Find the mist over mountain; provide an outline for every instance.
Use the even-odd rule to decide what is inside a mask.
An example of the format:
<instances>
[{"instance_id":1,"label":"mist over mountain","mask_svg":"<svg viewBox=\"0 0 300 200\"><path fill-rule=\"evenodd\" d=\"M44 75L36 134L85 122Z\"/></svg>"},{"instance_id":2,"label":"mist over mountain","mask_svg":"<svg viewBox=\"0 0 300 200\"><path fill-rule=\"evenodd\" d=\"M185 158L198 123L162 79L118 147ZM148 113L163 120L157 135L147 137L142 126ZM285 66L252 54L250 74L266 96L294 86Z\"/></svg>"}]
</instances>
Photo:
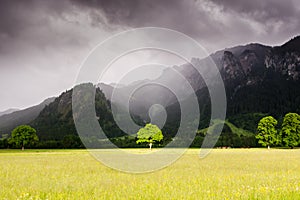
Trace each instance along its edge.
<instances>
[{"instance_id":1,"label":"mist over mountain","mask_svg":"<svg viewBox=\"0 0 300 200\"><path fill-rule=\"evenodd\" d=\"M214 53L208 58L201 59L193 58L190 63L166 69L157 80L143 80L127 85L110 85L99 83L96 90L96 104L95 109L101 125L110 139L127 136L117 125L112 115L112 106L116 106L120 110L129 110L132 118L141 125L150 122L149 110L153 104L160 104L165 108L167 115L166 122L163 131L167 139L173 137L177 132L181 117L181 113L179 103L192 97L187 93L186 84L190 85L197 97L201 114L199 130L206 128L209 124L211 108L208 86L213 88L216 74L208 64L211 58L219 70L225 85L227 100L227 119L237 127L248 130L247 137L253 139L257 123L262 116L269 115L280 118L288 112L300 112L300 37L297 36L281 46L273 47L254 43L225 49ZM37 106L0 116L0 133L8 133L16 126L22 124L29 124L36 128L39 136L42 140L61 140L68 135L76 135L72 112L72 89L63 93L55 99L49 99ZM198 72L206 73L208 78L204 79ZM123 119L122 111L118 118ZM249 130L253 135L249 137Z\"/></svg>"},{"instance_id":2,"label":"mist over mountain","mask_svg":"<svg viewBox=\"0 0 300 200\"><path fill-rule=\"evenodd\" d=\"M299 43L300 37L297 36L281 46L273 47L262 45L256 43L224 49L215 53L210 56L216 65L220 72L224 82L227 96L228 110L227 114L229 117L237 114L258 113L268 113L279 117L287 112L299 112L299 80L300 64ZM209 67L208 62L208 58L203 59L193 58L190 63L164 70L161 76L152 82L162 83L162 86L151 85L151 80L143 81L138 82L136 85L132 85L115 88L111 85L99 84L105 95L110 101L113 90L120 95L118 99L113 99L114 103L126 108L127 102L122 101L130 96L130 107L134 108L132 112L146 120L150 120L147 113L153 103L157 102L161 103L165 107L173 106L184 99L176 99L176 95L167 91L163 85L175 85L179 92L187 89L183 87L185 81L189 83L197 94L200 107L204 107L203 102L207 102L208 94L205 88L213 85L214 77L214 73ZM204 80L198 72L200 70L207 75L211 78ZM174 72L180 73L186 79L178 79L178 75ZM139 88L138 92L133 92L133 88ZM206 110L211 106L208 102ZM147 87L141 87L146 84L150 85Z\"/></svg>"}]
</instances>

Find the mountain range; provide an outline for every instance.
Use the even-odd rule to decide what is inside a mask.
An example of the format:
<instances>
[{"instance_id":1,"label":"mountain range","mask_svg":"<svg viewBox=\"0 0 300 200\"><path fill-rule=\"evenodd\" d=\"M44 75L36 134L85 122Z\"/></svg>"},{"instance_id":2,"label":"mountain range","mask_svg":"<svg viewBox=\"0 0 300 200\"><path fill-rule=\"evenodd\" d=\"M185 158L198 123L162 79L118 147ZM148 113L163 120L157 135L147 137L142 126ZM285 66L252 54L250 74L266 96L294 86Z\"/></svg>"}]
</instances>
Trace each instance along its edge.
<instances>
[{"instance_id":1,"label":"mountain range","mask_svg":"<svg viewBox=\"0 0 300 200\"><path fill-rule=\"evenodd\" d=\"M288 112L300 112L300 35L279 46L273 47L255 43L221 50L210 55L220 72L225 85L227 100L227 119L237 127L254 133L259 119L264 116L271 115L280 119ZM96 113L100 117L99 122L104 128L107 135L111 138L127 135L118 128L112 116L111 105L117 105L120 109L129 107L130 113L136 122L142 124L150 121L148 111L153 104L159 103L166 108L167 116L166 124L163 130L170 138L176 133L180 122L180 111L179 102L186 99L179 99L164 86L150 84L157 81L163 85L172 84L180 92L186 90L183 86L185 81L189 82L197 96L202 117L199 126L199 130L208 127L210 116L210 102L207 87L213 85L214 73L205 64L208 58L201 59L193 58L190 63L170 68L163 71L160 77L155 80L143 80L127 85L118 86L101 83L96 86ZM41 140L61 140L67 135L76 135L72 114L72 89L63 93L59 97L47 99L39 105L26 109L0 115L0 134L8 133L15 127L21 124L29 124L36 128ZM204 80L195 68L204 67L203 71L210 75L210 80ZM118 91L118 98L111 98L114 90ZM179 79L176 73L180 73L185 79ZM129 99L129 106L123 99ZM137 92L134 88L140 88Z\"/></svg>"}]
</instances>

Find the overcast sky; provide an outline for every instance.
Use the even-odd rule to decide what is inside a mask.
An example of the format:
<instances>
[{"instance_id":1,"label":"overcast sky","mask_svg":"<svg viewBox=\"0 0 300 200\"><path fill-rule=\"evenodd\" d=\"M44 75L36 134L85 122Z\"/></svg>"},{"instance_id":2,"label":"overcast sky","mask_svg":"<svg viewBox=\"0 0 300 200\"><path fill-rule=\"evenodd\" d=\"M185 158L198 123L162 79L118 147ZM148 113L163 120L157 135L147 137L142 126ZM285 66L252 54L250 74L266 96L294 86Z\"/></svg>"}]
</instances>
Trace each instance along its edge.
<instances>
[{"instance_id":1,"label":"overcast sky","mask_svg":"<svg viewBox=\"0 0 300 200\"><path fill-rule=\"evenodd\" d=\"M39 103L48 97L56 96L73 86L82 61L97 44L114 34L132 28L150 26L155 26L173 29L184 33L198 41L209 53L228 47L253 42L257 42L269 45L279 45L300 33L299 21L300 17L300 2L296 0L210 0L79 0L62 0L58 1L38 0L0 0L0 103L0 111L10 108L25 108ZM106 82L114 82L113 74L110 81L107 77Z\"/></svg>"}]
</instances>

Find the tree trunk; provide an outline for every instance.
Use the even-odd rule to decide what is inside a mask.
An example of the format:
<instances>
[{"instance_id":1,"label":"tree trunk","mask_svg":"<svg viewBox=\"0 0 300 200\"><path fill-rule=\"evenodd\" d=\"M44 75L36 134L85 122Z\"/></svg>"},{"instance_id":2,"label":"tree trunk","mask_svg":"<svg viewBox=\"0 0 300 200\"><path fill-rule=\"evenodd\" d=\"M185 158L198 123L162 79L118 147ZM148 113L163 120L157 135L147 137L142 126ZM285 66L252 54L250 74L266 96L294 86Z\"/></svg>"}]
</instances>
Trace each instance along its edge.
<instances>
[{"instance_id":1,"label":"tree trunk","mask_svg":"<svg viewBox=\"0 0 300 200\"><path fill-rule=\"evenodd\" d=\"M152 143L149 143L149 147L151 151L152 149Z\"/></svg>"},{"instance_id":2,"label":"tree trunk","mask_svg":"<svg viewBox=\"0 0 300 200\"><path fill-rule=\"evenodd\" d=\"M23 139L22 144L22 151L24 151L25 141Z\"/></svg>"},{"instance_id":3,"label":"tree trunk","mask_svg":"<svg viewBox=\"0 0 300 200\"><path fill-rule=\"evenodd\" d=\"M269 151L270 147L268 144L268 149Z\"/></svg>"}]
</instances>

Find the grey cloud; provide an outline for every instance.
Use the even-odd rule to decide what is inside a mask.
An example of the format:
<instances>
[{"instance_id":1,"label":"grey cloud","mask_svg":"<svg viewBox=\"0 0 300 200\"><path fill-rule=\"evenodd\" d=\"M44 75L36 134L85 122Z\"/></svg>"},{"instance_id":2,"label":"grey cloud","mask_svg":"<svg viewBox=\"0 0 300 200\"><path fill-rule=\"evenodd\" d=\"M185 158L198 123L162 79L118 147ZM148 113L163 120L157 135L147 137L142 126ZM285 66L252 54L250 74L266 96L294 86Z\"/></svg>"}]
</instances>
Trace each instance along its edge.
<instances>
[{"instance_id":1,"label":"grey cloud","mask_svg":"<svg viewBox=\"0 0 300 200\"><path fill-rule=\"evenodd\" d=\"M245 0L225 0L227 1L219 0L211 0L218 5L222 6L222 7L225 12L229 12L234 11L238 14L245 14L252 18L256 19L258 21L265 22L268 20L276 19L277 20L285 20L299 15L299 10L296 9L300 4L294 0L253 0L249 1Z\"/></svg>"},{"instance_id":2,"label":"grey cloud","mask_svg":"<svg viewBox=\"0 0 300 200\"><path fill-rule=\"evenodd\" d=\"M51 1L27 0L0 0L0 39L2 43L0 51L9 50L5 45L16 39L25 37L30 43L42 47L49 45L54 45L61 46L68 45L72 46L81 45L79 42L84 40L84 34L75 32L57 26L55 20L59 19L67 22L66 14L75 16L79 13L85 13L90 16L92 20L90 25L96 26L102 29L112 30L117 27L129 27L157 26L174 29L180 31L200 40L213 44L216 39L225 36L228 40L242 37L240 32L247 32L253 35L253 39L258 36L258 32L278 31L278 35L282 31L286 38L287 30L292 34L299 31L298 20L300 18L299 9L299 4L297 0L254 0L250 1L242 0L160 0L71 0ZM247 22L253 22L262 26L260 27L251 27ZM265 30L254 30L258 28ZM280 27L275 27L276 23Z\"/></svg>"},{"instance_id":3,"label":"grey cloud","mask_svg":"<svg viewBox=\"0 0 300 200\"><path fill-rule=\"evenodd\" d=\"M43 50L51 48L59 49L68 46L74 47L82 45L85 43L83 35L77 32L72 30L73 22L67 22L66 14L75 15L70 7L70 3L66 0L59 1L59 3L56 1L23 0L16 0L12 1L8 0L0 0L0 40L1 44L0 49L0 56L4 54L8 55L15 54L19 52L24 52L28 53L28 49L34 51L34 49ZM66 22L61 26L60 21Z\"/></svg>"},{"instance_id":4,"label":"grey cloud","mask_svg":"<svg viewBox=\"0 0 300 200\"><path fill-rule=\"evenodd\" d=\"M153 26L157 26L174 29L192 36L198 36L200 32L204 36L210 36L212 31L215 32L219 32L218 28L214 26L214 21L208 16L206 11L197 6L197 3L202 3L192 0L130 0L126 1L120 0L114 0L110 1L102 0L89 0L85 1L79 0L72 0L73 4L76 6L93 10L97 10L100 12L92 12L92 18L100 23L105 23L104 19L98 16L104 13L104 14L109 25L114 24L131 27Z\"/></svg>"},{"instance_id":5,"label":"grey cloud","mask_svg":"<svg viewBox=\"0 0 300 200\"><path fill-rule=\"evenodd\" d=\"M217 50L218 48L222 48L230 42L234 44L242 42L245 38L247 43L250 38L253 41L267 39L267 42L272 42L280 38L287 38L299 31L298 20L300 17L297 0L288 0L284 1L278 0L255 0L251 1L241 0L153 0L73 0L50 1L28 0L17 0L13 1L5 0L0 1L0 40L2 44L0 47L0 53L17 49L13 44L20 45L14 40L27 40L30 45L34 45L42 49L49 46L53 46L57 48L68 46L79 47L86 44L89 39L81 26L81 31L77 32L67 27L58 26L55 21L58 19L70 24L77 22L75 21L70 21L66 16L70 15L75 17L83 12L91 18L90 25L106 31L113 31L119 27L125 27L129 28L133 27L154 26L169 28L180 31L202 42L207 45L209 49ZM278 34L272 41L268 40L271 34ZM228 40L217 43L216 45L215 40ZM249 22L257 25L253 27ZM244 33L248 33L246 37Z\"/></svg>"},{"instance_id":6,"label":"grey cloud","mask_svg":"<svg viewBox=\"0 0 300 200\"><path fill-rule=\"evenodd\" d=\"M23 107L42 100L45 97L58 94L71 86L75 78L69 70L79 70L75 67L85 57L89 50L108 36L125 29L134 27L155 26L170 28L185 33L198 41L211 52L227 47L252 42L259 42L270 45L279 44L300 33L299 21L300 17L299 0L188 0L58 0L0 0L0 77L1 81L0 90L5 91L5 95L0 96L1 101L0 110L10 107ZM25 101L22 97L27 95L20 90L20 86L30 88L36 96ZM176 42L171 37L169 42ZM15 74L19 74L17 80Z\"/></svg>"},{"instance_id":7,"label":"grey cloud","mask_svg":"<svg viewBox=\"0 0 300 200\"><path fill-rule=\"evenodd\" d=\"M147 0L112 0L108 1L104 0L71 0L74 6L80 7L82 9L91 10L90 14L95 24L105 24L109 26L115 25L131 27L158 26L174 29L193 37L204 44L210 51L214 51L223 48L227 45L234 45L242 43L255 42L261 41L274 43L279 41L282 42L288 38L300 32L299 23L300 14L299 13L299 4L297 0L288 0L284 1L280 0L255 0L251 1L245 0Z\"/></svg>"},{"instance_id":8,"label":"grey cloud","mask_svg":"<svg viewBox=\"0 0 300 200\"><path fill-rule=\"evenodd\" d=\"M50 19L46 18L51 14L52 16L61 17L65 7L65 1L60 1L60 4L58 4L53 1L24 0L13 0L15 1L7 0L0 0L0 31L2 35L6 35L11 37L15 37L20 35L29 28L36 26L44 26L48 24Z\"/></svg>"},{"instance_id":9,"label":"grey cloud","mask_svg":"<svg viewBox=\"0 0 300 200\"><path fill-rule=\"evenodd\" d=\"M256 32L265 32L262 35L258 33L254 34L253 40L278 44L284 42L288 38L299 34L300 30L299 22L300 16L300 2L297 0L253 0L249 1L245 0L211 0L222 9L222 12L229 14L238 18L243 18L253 22L260 25L260 29ZM239 31L239 26L237 26L235 30ZM255 29L252 30L257 31Z\"/></svg>"}]
</instances>

